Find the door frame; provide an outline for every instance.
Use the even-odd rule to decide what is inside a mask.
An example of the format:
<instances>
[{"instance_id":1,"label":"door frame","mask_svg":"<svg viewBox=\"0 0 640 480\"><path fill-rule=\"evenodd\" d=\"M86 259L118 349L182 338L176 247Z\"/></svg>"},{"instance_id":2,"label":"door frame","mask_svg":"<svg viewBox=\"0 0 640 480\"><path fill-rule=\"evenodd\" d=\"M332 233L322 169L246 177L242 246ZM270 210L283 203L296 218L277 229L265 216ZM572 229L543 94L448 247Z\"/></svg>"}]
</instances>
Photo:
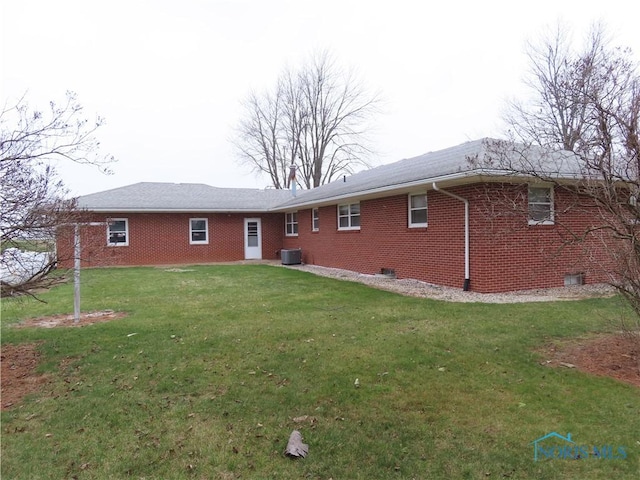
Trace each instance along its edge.
<instances>
[{"instance_id":1,"label":"door frame","mask_svg":"<svg viewBox=\"0 0 640 480\"><path fill-rule=\"evenodd\" d=\"M262 259L262 237L261 218L257 217L245 217L244 220L244 258L247 260L258 260ZM249 246L248 242L249 240L249 236L248 229L249 223L253 223L254 221L257 225L257 230L258 246L256 247Z\"/></svg>"}]
</instances>

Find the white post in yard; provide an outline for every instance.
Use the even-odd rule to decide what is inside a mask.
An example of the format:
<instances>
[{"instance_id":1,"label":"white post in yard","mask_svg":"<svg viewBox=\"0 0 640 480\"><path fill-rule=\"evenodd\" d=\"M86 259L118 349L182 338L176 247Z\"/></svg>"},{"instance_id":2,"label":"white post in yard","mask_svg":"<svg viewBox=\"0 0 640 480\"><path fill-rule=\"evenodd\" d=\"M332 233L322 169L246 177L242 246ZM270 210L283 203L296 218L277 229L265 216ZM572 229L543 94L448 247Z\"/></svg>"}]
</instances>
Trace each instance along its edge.
<instances>
[{"instance_id":1,"label":"white post in yard","mask_svg":"<svg viewBox=\"0 0 640 480\"><path fill-rule=\"evenodd\" d=\"M79 323L80 319L80 274L81 258L80 239L79 224L76 223L74 227L74 323Z\"/></svg>"},{"instance_id":2,"label":"white post in yard","mask_svg":"<svg viewBox=\"0 0 640 480\"><path fill-rule=\"evenodd\" d=\"M75 223L74 226L74 323L79 323L80 319L80 280L81 258L80 225L97 226L108 224L108 222L90 222L88 223Z\"/></svg>"}]
</instances>

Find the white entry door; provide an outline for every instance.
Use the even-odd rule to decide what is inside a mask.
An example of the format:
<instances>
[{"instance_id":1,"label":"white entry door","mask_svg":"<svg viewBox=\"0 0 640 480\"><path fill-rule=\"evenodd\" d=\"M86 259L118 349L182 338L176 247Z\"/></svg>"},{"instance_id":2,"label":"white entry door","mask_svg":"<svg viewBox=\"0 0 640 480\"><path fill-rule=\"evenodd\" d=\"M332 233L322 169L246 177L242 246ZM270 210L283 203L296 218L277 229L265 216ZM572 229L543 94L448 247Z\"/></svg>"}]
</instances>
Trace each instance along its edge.
<instances>
[{"instance_id":1,"label":"white entry door","mask_svg":"<svg viewBox=\"0 0 640 480\"><path fill-rule=\"evenodd\" d=\"M245 259L262 259L262 249L261 226L261 218L244 218L244 235L245 255Z\"/></svg>"}]
</instances>

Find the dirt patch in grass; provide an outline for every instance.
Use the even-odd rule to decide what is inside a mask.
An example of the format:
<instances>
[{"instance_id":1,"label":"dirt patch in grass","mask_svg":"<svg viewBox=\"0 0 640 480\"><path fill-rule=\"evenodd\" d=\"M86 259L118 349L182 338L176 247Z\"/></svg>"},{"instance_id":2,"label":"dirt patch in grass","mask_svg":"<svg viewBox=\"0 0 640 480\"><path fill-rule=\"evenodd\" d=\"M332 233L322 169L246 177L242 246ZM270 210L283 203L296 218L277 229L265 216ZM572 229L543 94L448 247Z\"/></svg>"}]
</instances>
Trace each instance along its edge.
<instances>
[{"instance_id":1,"label":"dirt patch in grass","mask_svg":"<svg viewBox=\"0 0 640 480\"><path fill-rule=\"evenodd\" d=\"M565 343L554 343L546 346L541 352L544 356L543 365L559 368L574 368L594 375L610 377L640 388L640 339L618 334L613 334L586 339L572 340Z\"/></svg>"},{"instance_id":2,"label":"dirt patch in grass","mask_svg":"<svg viewBox=\"0 0 640 480\"><path fill-rule=\"evenodd\" d=\"M6 410L19 403L25 395L37 392L50 381L46 375L37 374L36 370L40 356L36 344L20 344L18 345L4 345L0 354L1 366L0 389L1 391L0 396L2 400L1 409Z\"/></svg>"},{"instance_id":3,"label":"dirt patch in grass","mask_svg":"<svg viewBox=\"0 0 640 480\"><path fill-rule=\"evenodd\" d=\"M49 376L36 372L40 356L37 343L15 345L11 344L3 345L0 354L0 396L1 400L0 409L5 410L19 404L26 395L41 391L49 381ZM74 322L74 315L60 315L29 319L14 325L14 328L33 328L80 327L97 323L112 321L126 316L125 312L115 312L111 310L85 313L80 316L79 322Z\"/></svg>"},{"instance_id":4,"label":"dirt patch in grass","mask_svg":"<svg viewBox=\"0 0 640 480\"><path fill-rule=\"evenodd\" d=\"M73 315L67 314L28 319L14 325L13 328L31 328L35 327L44 328L67 327L80 327L97 323L106 322L126 317L125 312L116 312L112 310L101 311L85 313L81 314L77 323Z\"/></svg>"}]
</instances>

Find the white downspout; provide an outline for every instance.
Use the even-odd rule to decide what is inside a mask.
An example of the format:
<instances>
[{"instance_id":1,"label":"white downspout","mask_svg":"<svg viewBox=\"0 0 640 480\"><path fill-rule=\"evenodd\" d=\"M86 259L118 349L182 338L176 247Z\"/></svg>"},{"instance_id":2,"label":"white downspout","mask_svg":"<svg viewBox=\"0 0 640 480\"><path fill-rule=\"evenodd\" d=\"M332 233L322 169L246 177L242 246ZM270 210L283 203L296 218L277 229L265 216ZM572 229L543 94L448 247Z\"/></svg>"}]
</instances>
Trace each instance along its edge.
<instances>
[{"instance_id":1,"label":"white downspout","mask_svg":"<svg viewBox=\"0 0 640 480\"><path fill-rule=\"evenodd\" d=\"M463 290L468 292L470 283L470 242L469 219L469 200L439 188L435 182L432 182L432 186L434 190L458 200L463 202L465 206L465 276Z\"/></svg>"}]
</instances>

